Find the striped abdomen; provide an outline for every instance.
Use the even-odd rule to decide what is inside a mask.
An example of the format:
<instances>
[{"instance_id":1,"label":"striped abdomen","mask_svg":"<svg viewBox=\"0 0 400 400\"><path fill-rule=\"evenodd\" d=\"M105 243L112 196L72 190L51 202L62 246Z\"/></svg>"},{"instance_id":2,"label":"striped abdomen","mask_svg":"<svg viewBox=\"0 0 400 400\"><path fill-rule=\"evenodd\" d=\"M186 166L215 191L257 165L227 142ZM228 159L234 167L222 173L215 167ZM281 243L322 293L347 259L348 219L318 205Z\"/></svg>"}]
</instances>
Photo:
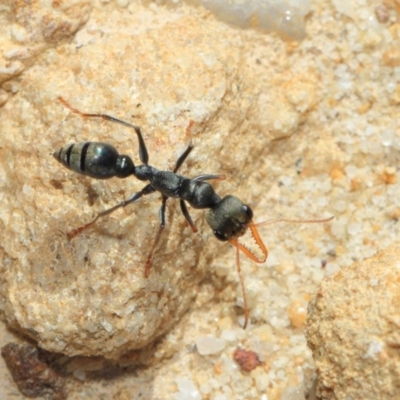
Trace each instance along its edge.
<instances>
[{"instance_id":1,"label":"striped abdomen","mask_svg":"<svg viewBox=\"0 0 400 400\"><path fill-rule=\"evenodd\" d=\"M122 178L134 173L135 167L130 157L123 155L119 155L118 151L110 144L99 142L81 142L73 144L67 145L52 154L54 157L67 168L77 173L98 179L106 179L116 176Z\"/></svg>"}]
</instances>

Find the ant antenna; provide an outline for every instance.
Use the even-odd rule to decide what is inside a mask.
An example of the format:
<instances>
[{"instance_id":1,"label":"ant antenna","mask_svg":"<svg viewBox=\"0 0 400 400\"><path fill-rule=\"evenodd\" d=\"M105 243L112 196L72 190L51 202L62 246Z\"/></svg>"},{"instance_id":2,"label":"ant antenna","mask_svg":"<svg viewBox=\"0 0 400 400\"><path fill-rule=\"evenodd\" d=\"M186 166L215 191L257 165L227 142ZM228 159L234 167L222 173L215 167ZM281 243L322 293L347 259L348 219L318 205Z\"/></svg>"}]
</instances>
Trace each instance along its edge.
<instances>
[{"instance_id":1,"label":"ant antenna","mask_svg":"<svg viewBox=\"0 0 400 400\"><path fill-rule=\"evenodd\" d=\"M300 220L296 220L281 218L269 220L261 222L254 224L256 226L263 226L272 224L278 222L298 223L300 224L303 223L323 223L331 221L334 217L335 216L333 216L323 219L318 219Z\"/></svg>"}]
</instances>

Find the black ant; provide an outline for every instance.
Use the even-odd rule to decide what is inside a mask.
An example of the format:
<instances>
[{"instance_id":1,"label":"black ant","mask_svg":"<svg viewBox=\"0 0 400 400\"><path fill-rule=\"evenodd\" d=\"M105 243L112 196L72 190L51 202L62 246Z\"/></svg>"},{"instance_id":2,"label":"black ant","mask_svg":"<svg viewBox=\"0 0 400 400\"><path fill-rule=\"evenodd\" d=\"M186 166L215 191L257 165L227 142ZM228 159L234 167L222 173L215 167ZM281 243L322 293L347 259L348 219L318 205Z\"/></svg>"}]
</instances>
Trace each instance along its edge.
<instances>
[{"instance_id":1,"label":"black ant","mask_svg":"<svg viewBox=\"0 0 400 400\"><path fill-rule=\"evenodd\" d=\"M177 172L194 147L191 141L186 149L177 160L173 171L161 171L148 164L149 158L146 146L141 131L139 127L105 114L98 114L84 113L69 105L63 98L59 96L59 101L73 112L83 117L97 117L135 129L139 143L139 155L142 165L135 166L131 158L126 155L120 155L112 145L101 142L81 142L64 146L53 154L56 159L66 167L80 174L99 179L106 179L114 177L123 178L133 175L139 180L151 182L127 199L100 213L90 222L67 233L68 238L71 239L94 224L100 218L110 214L120 208L137 201L143 196L158 191L162 196L162 202L160 212L160 226L145 265L144 277L149 275L153 254L165 225L165 218L166 202L168 198L179 198L181 210L193 232L198 231L189 213L185 202L189 203L194 209L209 209L206 215L206 219L216 238L221 241L227 241L236 247L236 264L243 296L244 308L244 329L247 325L249 316L246 292L240 268L239 250L252 260L258 263L262 263L266 261L268 254L267 249L260 237L256 227L278 222L309 223L327 222L334 217L318 220L300 220L276 219L255 224L252 220L253 216L252 209L235 196L229 194L223 198L216 194L213 187L206 180L225 179L225 175L203 174L191 179L177 174ZM262 253L261 257L256 256L253 252L238 241L239 237L245 234L249 228ZM189 125L188 130L193 124L193 120Z\"/></svg>"}]
</instances>

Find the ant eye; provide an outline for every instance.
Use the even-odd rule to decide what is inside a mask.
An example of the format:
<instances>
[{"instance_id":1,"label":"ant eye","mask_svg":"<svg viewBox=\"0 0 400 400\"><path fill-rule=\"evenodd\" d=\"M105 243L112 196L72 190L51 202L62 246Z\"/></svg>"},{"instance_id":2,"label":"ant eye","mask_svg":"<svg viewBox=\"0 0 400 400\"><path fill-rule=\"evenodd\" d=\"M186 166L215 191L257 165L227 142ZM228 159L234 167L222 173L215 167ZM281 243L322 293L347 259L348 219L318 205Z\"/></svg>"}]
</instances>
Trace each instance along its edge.
<instances>
[{"instance_id":1,"label":"ant eye","mask_svg":"<svg viewBox=\"0 0 400 400\"><path fill-rule=\"evenodd\" d=\"M251 208L249 206L245 205L243 205L243 210L246 214L248 216L249 220L252 220L253 216L253 212Z\"/></svg>"},{"instance_id":2,"label":"ant eye","mask_svg":"<svg viewBox=\"0 0 400 400\"><path fill-rule=\"evenodd\" d=\"M214 231L214 234L217 239L221 241L226 241L228 240L226 236L220 231Z\"/></svg>"}]
</instances>

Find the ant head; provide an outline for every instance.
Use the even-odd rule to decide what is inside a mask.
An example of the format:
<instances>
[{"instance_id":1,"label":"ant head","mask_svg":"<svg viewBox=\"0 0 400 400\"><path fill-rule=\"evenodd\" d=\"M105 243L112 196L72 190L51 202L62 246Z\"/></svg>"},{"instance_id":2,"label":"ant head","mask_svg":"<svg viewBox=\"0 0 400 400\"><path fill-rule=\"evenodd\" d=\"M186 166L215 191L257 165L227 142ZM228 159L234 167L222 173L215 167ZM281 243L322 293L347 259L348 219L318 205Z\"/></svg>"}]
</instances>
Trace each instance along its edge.
<instances>
[{"instance_id":1,"label":"ant head","mask_svg":"<svg viewBox=\"0 0 400 400\"><path fill-rule=\"evenodd\" d=\"M206 215L206 219L214 234L218 240L227 241L243 235L248 227L253 217L253 213L250 207L242 203L242 201L236 197L231 195L228 195L210 209Z\"/></svg>"}]
</instances>

